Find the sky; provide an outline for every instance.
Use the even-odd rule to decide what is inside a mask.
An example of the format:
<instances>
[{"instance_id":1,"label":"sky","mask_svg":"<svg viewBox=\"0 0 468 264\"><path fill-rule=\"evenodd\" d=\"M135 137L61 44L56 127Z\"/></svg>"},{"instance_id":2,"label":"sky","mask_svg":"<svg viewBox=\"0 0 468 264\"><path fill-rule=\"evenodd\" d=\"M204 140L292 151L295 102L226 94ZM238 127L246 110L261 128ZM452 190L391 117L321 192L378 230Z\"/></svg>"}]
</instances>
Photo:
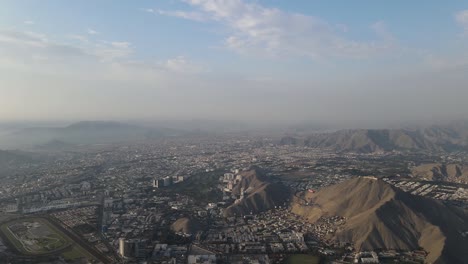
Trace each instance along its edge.
<instances>
[{"instance_id":1,"label":"sky","mask_svg":"<svg viewBox=\"0 0 468 264\"><path fill-rule=\"evenodd\" d=\"M468 1L408 1L358 0L354 1L258 0L156 0L122 1L2 0L0 6L0 121L83 120L189 120L194 119L271 122L292 121L296 122L373 123L446 120L466 118L468 107Z\"/></svg>"}]
</instances>

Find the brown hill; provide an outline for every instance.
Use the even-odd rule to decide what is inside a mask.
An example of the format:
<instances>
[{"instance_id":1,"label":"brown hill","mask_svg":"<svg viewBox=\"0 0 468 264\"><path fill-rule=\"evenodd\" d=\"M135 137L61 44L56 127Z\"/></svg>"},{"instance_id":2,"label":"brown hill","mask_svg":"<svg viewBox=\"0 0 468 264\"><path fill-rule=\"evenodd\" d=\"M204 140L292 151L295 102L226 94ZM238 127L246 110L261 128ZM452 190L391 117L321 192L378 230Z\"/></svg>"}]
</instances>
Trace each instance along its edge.
<instances>
[{"instance_id":1,"label":"brown hill","mask_svg":"<svg viewBox=\"0 0 468 264\"><path fill-rule=\"evenodd\" d=\"M175 232L181 232L187 234L193 234L201 230L201 226L200 223L196 220L185 217L177 220L171 225L171 230Z\"/></svg>"},{"instance_id":2,"label":"brown hill","mask_svg":"<svg viewBox=\"0 0 468 264\"><path fill-rule=\"evenodd\" d=\"M282 138L278 143L282 145L303 145L318 148L327 148L337 151L370 153L384 151L452 151L459 151L468 150L468 121L459 121L441 125L437 125L422 128L408 129L363 129L341 130L329 133L318 133L305 136L296 136L289 135Z\"/></svg>"},{"instance_id":3,"label":"brown hill","mask_svg":"<svg viewBox=\"0 0 468 264\"><path fill-rule=\"evenodd\" d=\"M434 125L420 130L421 134L422 134L429 140L435 143L443 146L447 150L466 150L468 146L468 121L455 121L446 124L440 125Z\"/></svg>"},{"instance_id":4,"label":"brown hill","mask_svg":"<svg viewBox=\"0 0 468 264\"><path fill-rule=\"evenodd\" d=\"M343 130L331 133L321 134L315 134L308 137L304 142L304 144L311 147L324 148L330 148L337 151L347 151L369 153L382 151L405 150L441 150L443 149L425 138L420 133L413 131L398 129L393 130L385 129L361 129L357 130Z\"/></svg>"},{"instance_id":5,"label":"brown hill","mask_svg":"<svg viewBox=\"0 0 468 264\"><path fill-rule=\"evenodd\" d=\"M292 204L292 212L302 216L312 223L317 221L321 217L339 216L346 217L346 223L328 238L342 242L352 242L356 249L364 250L383 249L390 249L413 250L421 247L430 253L427 258L427 262L448 263L465 263L468 258L468 239L461 234L468 231L468 213L461 209L445 205L438 201L406 193L392 186L381 180L361 177L349 180L345 182L325 188L315 194L303 193L301 197L295 198Z\"/></svg>"},{"instance_id":6,"label":"brown hill","mask_svg":"<svg viewBox=\"0 0 468 264\"><path fill-rule=\"evenodd\" d=\"M434 181L444 181L468 184L468 166L460 164L448 164L432 163L430 164L425 164L415 167L411 169L412 175L418 178L423 179Z\"/></svg>"},{"instance_id":7,"label":"brown hill","mask_svg":"<svg viewBox=\"0 0 468 264\"><path fill-rule=\"evenodd\" d=\"M277 206L284 206L285 204L291 197L289 189L285 186L280 184L270 182L267 176L265 176L264 172L257 168L241 173L242 178L241 181L234 186L232 193L236 195L239 195L242 189L245 191L244 198L235 202L224 210L224 216L243 215L262 212L274 208Z\"/></svg>"}]
</instances>

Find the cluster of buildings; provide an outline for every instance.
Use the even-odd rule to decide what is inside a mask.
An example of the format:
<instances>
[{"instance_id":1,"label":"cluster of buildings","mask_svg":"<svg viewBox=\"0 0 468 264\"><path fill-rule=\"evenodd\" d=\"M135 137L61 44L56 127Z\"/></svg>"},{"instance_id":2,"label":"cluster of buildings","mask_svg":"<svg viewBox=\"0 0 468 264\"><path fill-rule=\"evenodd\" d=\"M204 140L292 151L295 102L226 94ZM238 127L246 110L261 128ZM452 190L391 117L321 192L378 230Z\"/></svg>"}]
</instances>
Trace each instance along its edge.
<instances>
[{"instance_id":1,"label":"cluster of buildings","mask_svg":"<svg viewBox=\"0 0 468 264\"><path fill-rule=\"evenodd\" d=\"M418 181L406 179L392 178L384 178L384 180L393 185L401 189L414 195L418 195L428 197L435 199L444 201L444 202L466 208L468 208L468 186L459 184L438 182L422 181Z\"/></svg>"},{"instance_id":2,"label":"cluster of buildings","mask_svg":"<svg viewBox=\"0 0 468 264\"><path fill-rule=\"evenodd\" d=\"M271 210L258 215L224 218L221 213L226 205L242 198L248 190L240 189L234 193L235 186L242 180L236 168L246 168L256 165L267 169L267 177L290 187L293 191L316 190L345 180L356 175L377 175L388 176L385 180L405 190L417 194L468 205L467 189L457 186L402 180L391 176L397 174L405 175L410 162L434 161L434 157L421 155L405 155L397 153L373 154L349 154L296 146L284 146L276 144L274 139L263 136L226 135L217 137L174 138L128 145L118 144L85 147L81 147L75 152L59 153L56 157L31 166L22 166L3 178L0 187L0 212L5 213L40 214L47 213L75 232L101 252L119 262L134 263L142 262L155 263L269 263L279 256L299 253L341 257L331 241L326 241L327 234L334 232L346 219L338 217L323 218L314 224L310 224L293 214L286 208ZM201 200L178 189L182 185L186 186L194 182L193 176L220 171L213 184L199 192L220 193L219 199L209 198ZM202 225L188 235L179 235L171 230L171 225L181 218L191 218ZM349 261L373 261L374 253L349 256ZM401 252L376 252L378 258L404 256Z\"/></svg>"},{"instance_id":3,"label":"cluster of buildings","mask_svg":"<svg viewBox=\"0 0 468 264\"><path fill-rule=\"evenodd\" d=\"M153 184L151 185L155 188L161 188L170 186L173 184L179 183L184 181L184 176L167 176L161 179L153 179Z\"/></svg>"}]
</instances>

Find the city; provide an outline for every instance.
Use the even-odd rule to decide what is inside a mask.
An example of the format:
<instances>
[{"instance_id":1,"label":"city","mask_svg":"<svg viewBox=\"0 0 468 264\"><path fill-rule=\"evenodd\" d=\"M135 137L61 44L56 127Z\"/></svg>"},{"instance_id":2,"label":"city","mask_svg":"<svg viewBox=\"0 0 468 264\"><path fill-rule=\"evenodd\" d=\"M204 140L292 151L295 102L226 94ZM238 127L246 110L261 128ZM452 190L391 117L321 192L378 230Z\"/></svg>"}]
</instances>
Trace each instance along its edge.
<instances>
[{"instance_id":1,"label":"city","mask_svg":"<svg viewBox=\"0 0 468 264\"><path fill-rule=\"evenodd\" d=\"M81 242L93 248L91 263L112 263L116 262L135 263L197 263L201 261L231 263L277 263L294 254L309 254L336 261L352 261L368 255L356 255L351 244L340 244L327 238L346 218L335 216L321 219L313 224L305 224L301 217L292 213L287 203L266 211L259 210L258 214L225 215L224 211L250 190L242 190L240 196L234 195L233 190L248 170L254 166L266 169L266 175L276 183L286 186L295 194L306 191L316 192L323 188L357 176L376 175L396 187L416 195L427 196L452 204L468 208L468 185L424 181L412 177L409 167L429 161L440 162L448 160L462 162L459 155L420 153L416 154L400 152L364 154L354 153L339 153L329 150L283 145L273 138L222 137L216 140L198 137L163 140L138 144L111 144L62 153L49 153L53 158L16 169L1 187L0 207L6 219L22 216L44 217L75 234ZM402 252L389 250L378 252L372 258L424 261L424 251ZM11 253L1 253L12 257ZM65 255L63 261L69 261Z\"/></svg>"},{"instance_id":2,"label":"city","mask_svg":"<svg viewBox=\"0 0 468 264\"><path fill-rule=\"evenodd\" d=\"M1 0L0 5L0 264L349 264L353 263L410 264L468 264L468 47L468 1L399 1L171 0L105 1Z\"/></svg>"}]
</instances>

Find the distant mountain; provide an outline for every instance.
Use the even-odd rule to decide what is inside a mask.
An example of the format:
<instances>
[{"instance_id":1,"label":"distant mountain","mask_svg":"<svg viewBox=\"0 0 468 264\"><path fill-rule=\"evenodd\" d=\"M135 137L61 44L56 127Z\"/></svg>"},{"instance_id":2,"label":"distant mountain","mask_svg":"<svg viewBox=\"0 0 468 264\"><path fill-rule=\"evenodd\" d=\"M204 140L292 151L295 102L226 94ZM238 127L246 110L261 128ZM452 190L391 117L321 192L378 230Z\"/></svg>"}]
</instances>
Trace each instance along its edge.
<instances>
[{"instance_id":1,"label":"distant mountain","mask_svg":"<svg viewBox=\"0 0 468 264\"><path fill-rule=\"evenodd\" d=\"M21 129L0 137L0 145L4 148L32 148L50 145L52 142L54 146L59 142L62 144L94 144L107 143L126 142L156 138L166 136L175 135L179 131L165 128L151 128L139 126L116 122L98 121L86 121L73 124L66 127L49 127L29 128Z\"/></svg>"},{"instance_id":2,"label":"distant mountain","mask_svg":"<svg viewBox=\"0 0 468 264\"><path fill-rule=\"evenodd\" d=\"M369 129L365 130L344 130L328 134L315 135L307 138L305 144L313 147L332 148L336 150L343 151L370 152L401 150L442 150L442 148L425 139L417 132L406 130L394 130L382 129L378 130Z\"/></svg>"},{"instance_id":3,"label":"distant mountain","mask_svg":"<svg viewBox=\"0 0 468 264\"><path fill-rule=\"evenodd\" d=\"M448 164L433 163L429 164L425 164L415 167L411 169L411 173L414 177L427 180L434 181L444 181L451 182L468 184L468 166L461 164Z\"/></svg>"},{"instance_id":4,"label":"distant mountain","mask_svg":"<svg viewBox=\"0 0 468 264\"><path fill-rule=\"evenodd\" d=\"M462 233L468 231L468 213L460 208L448 206L438 201L404 192L377 178L360 177L352 179L323 189L316 193L304 192L292 201L292 212L307 219L310 223L315 223L322 217L329 217L336 216L345 217L345 224L333 226L337 228L336 232L329 233L327 239L353 244L356 250L394 249L409 250L414 250L421 247L429 253L427 259L427 263L465 263L468 258L468 238Z\"/></svg>"},{"instance_id":5,"label":"distant mountain","mask_svg":"<svg viewBox=\"0 0 468 264\"><path fill-rule=\"evenodd\" d=\"M294 137L290 135L283 137L279 143L285 145L301 145L318 148L328 148L336 151L369 153L385 151L418 151L422 150L427 151L447 151L468 150L468 122L455 122L442 126L433 126L421 129L364 129L344 130L328 133L320 133L303 136Z\"/></svg>"},{"instance_id":6,"label":"distant mountain","mask_svg":"<svg viewBox=\"0 0 468 264\"><path fill-rule=\"evenodd\" d=\"M427 139L439 145L443 146L447 151L456 150L454 151L466 149L468 148L468 121L455 121L457 122L452 122L442 125L434 125L420 130L420 133Z\"/></svg>"},{"instance_id":7,"label":"distant mountain","mask_svg":"<svg viewBox=\"0 0 468 264\"><path fill-rule=\"evenodd\" d=\"M224 216L243 215L253 214L269 210L278 206L284 206L290 198L290 191L286 186L271 182L261 169L257 168L251 168L253 169L241 173L242 179L234 186L232 193L236 195L240 195L242 190L244 190L244 198L237 201L225 209Z\"/></svg>"}]
</instances>

